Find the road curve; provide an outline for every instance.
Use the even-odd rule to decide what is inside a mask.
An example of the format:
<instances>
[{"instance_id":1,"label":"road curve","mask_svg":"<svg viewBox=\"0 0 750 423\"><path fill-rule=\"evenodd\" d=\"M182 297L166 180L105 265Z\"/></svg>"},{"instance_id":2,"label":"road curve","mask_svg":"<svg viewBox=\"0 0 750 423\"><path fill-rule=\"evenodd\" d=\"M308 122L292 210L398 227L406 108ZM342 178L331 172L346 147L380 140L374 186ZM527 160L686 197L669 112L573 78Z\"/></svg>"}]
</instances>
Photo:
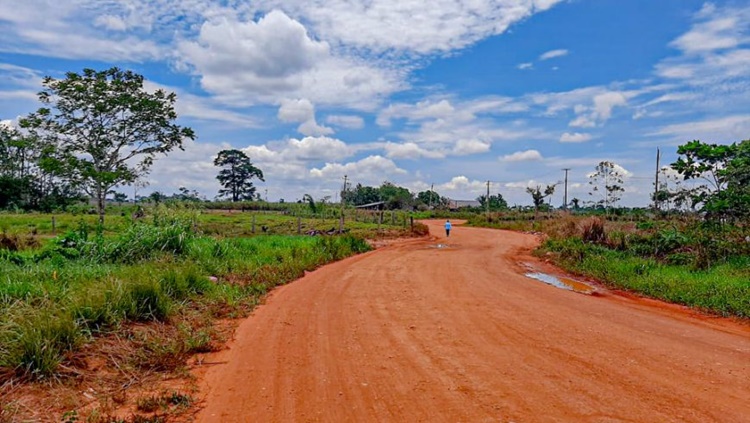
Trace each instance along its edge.
<instances>
[{"instance_id":1,"label":"road curve","mask_svg":"<svg viewBox=\"0 0 750 423\"><path fill-rule=\"evenodd\" d=\"M533 235L457 226L446 240L437 221L429 223L433 239L401 243L323 267L300 280L275 290L264 304L240 325L228 350L206 360L224 363L210 366L200 379L202 408L196 419L200 422L698 422L750 422L750 325L725 319L707 318L653 301L615 295L591 296L562 290L524 277L515 259L519 251L531 249L537 242Z\"/></svg>"}]
</instances>

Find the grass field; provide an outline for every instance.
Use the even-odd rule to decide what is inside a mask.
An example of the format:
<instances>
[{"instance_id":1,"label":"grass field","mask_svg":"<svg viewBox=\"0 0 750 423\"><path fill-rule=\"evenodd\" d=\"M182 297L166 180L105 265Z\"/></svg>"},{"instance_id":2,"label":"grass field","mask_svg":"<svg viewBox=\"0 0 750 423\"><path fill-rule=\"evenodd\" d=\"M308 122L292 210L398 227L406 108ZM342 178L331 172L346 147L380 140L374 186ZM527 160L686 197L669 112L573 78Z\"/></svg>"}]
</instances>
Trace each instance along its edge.
<instances>
[{"instance_id":1,"label":"grass field","mask_svg":"<svg viewBox=\"0 0 750 423\"><path fill-rule=\"evenodd\" d=\"M329 210L313 214L305 211L290 213L278 211L205 210L185 208L194 212L196 217L196 225L194 230L205 234L222 236L248 236L268 234L303 234L311 230L319 230L326 231L339 228L339 217L338 210ZM43 240L49 239L84 225L95 228L98 223L98 216L91 214L55 214L27 213L17 214L0 212L0 233L22 237L35 236ZM378 224L381 218L378 211L359 211L348 209L345 216L345 228L354 233L371 235L379 227L385 231L409 230L411 213L403 212L386 211L382 213L382 225ZM133 222L132 216L136 209L131 206L112 207L106 216L103 232L105 236L120 233ZM141 219L146 222L154 216L148 208L146 217Z\"/></svg>"}]
</instances>

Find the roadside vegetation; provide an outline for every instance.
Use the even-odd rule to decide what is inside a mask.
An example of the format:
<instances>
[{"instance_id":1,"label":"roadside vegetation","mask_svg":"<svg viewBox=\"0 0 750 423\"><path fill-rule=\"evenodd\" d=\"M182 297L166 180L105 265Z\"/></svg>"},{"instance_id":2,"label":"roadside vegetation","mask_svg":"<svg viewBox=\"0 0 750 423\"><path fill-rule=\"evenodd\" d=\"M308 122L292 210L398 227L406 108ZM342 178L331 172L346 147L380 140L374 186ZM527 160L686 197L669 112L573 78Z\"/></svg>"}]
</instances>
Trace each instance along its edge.
<instances>
[{"instance_id":1,"label":"roadside vegetation","mask_svg":"<svg viewBox=\"0 0 750 423\"><path fill-rule=\"evenodd\" d=\"M362 237L349 234L330 236L271 234L238 237L208 236L198 229L202 214L195 210L159 206L141 220L122 224L109 220L117 228L109 234L81 220L75 228L43 242L31 241L0 249L0 395L7 399L8 392L21 381L65 381L85 373L95 350L113 338L123 341L118 351L108 351L106 367L122 376L179 371L191 355L217 350L223 346L225 334L215 326L220 319L244 316L275 286L289 282L322 265L371 249ZM376 235L377 225L361 223L361 230ZM219 231L232 226L230 222L224 227L210 226ZM248 215L244 215L243 227L248 225ZM389 230L400 231L402 227L389 227ZM0 404L8 411L12 404ZM289 221L296 227L296 218Z\"/></svg>"},{"instance_id":2,"label":"roadside vegetation","mask_svg":"<svg viewBox=\"0 0 750 423\"><path fill-rule=\"evenodd\" d=\"M698 308L718 315L750 318L750 243L746 240L748 229L728 225L716 227L701 221L675 218L654 219L647 216L604 216L557 215L535 221L529 212L526 219L507 219L502 214L494 215L489 223L485 216L477 216L469 223L478 226L545 234L545 240L535 254L545 258L576 274L596 279L612 288L626 290L671 302Z\"/></svg>"}]
</instances>

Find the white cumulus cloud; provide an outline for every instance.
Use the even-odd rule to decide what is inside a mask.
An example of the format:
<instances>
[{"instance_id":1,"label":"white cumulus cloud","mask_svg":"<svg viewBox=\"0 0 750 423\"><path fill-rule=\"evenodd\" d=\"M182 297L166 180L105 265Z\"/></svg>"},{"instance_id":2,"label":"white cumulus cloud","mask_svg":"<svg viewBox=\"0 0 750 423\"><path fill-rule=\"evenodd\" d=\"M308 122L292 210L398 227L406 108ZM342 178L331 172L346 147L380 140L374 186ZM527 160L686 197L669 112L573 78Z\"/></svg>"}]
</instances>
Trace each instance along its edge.
<instances>
[{"instance_id":1,"label":"white cumulus cloud","mask_svg":"<svg viewBox=\"0 0 750 423\"><path fill-rule=\"evenodd\" d=\"M543 157L539 151L531 149L533 150L519 151L502 157L500 161L509 162L538 161L543 159Z\"/></svg>"},{"instance_id":2,"label":"white cumulus cloud","mask_svg":"<svg viewBox=\"0 0 750 423\"><path fill-rule=\"evenodd\" d=\"M364 127L364 120L362 117L354 115L330 115L326 117L326 123L336 126L341 127L352 129L360 129Z\"/></svg>"},{"instance_id":3,"label":"white cumulus cloud","mask_svg":"<svg viewBox=\"0 0 750 423\"><path fill-rule=\"evenodd\" d=\"M314 136L329 135L334 133L333 129L318 124L315 117L315 109L313 104L307 99L300 99L292 100L286 99L281 102L277 115L280 121L284 122L301 123L297 131L308 136Z\"/></svg>"},{"instance_id":4,"label":"white cumulus cloud","mask_svg":"<svg viewBox=\"0 0 750 423\"><path fill-rule=\"evenodd\" d=\"M281 11L275 10L255 21L245 21L235 16L222 16L211 19L202 25L196 41L183 41L178 45L183 62L192 67L199 77L203 88L228 102L239 104L251 104L255 102L275 102L280 98L305 98L315 103L345 105L362 108L373 108L376 100L403 87L402 78L396 71L371 65L350 57L334 55L328 42L315 40L300 22L291 18Z\"/></svg>"},{"instance_id":5,"label":"white cumulus cloud","mask_svg":"<svg viewBox=\"0 0 750 423\"><path fill-rule=\"evenodd\" d=\"M339 180L346 174L353 181L357 181L366 185L378 185L384 181L396 175L402 175L408 173L400 168L390 159L377 155L372 155L358 161L343 164L339 163L327 163L321 168L314 168L309 171L310 176L330 181Z\"/></svg>"},{"instance_id":6,"label":"white cumulus cloud","mask_svg":"<svg viewBox=\"0 0 750 423\"><path fill-rule=\"evenodd\" d=\"M387 0L358 0L346 1L312 0L301 2L291 2L283 0L266 0L264 6L281 8L291 15L310 22L316 33L326 35L331 41L378 54L389 53L403 53L421 55L440 53L463 48L487 37L504 33L510 26L540 12L550 9L563 0L438 0L429 4L419 1Z\"/></svg>"},{"instance_id":7,"label":"white cumulus cloud","mask_svg":"<svg viewBox=\"0 0 750 423\"><path fill-rule=\"evenodd\" d=\"M560 142L565 143L583 143L589 141L593 138L591 134L583 133L576 133L578 132L570 133L567 132L562 134L560 138Z\"/></svg>"}]
</instances>

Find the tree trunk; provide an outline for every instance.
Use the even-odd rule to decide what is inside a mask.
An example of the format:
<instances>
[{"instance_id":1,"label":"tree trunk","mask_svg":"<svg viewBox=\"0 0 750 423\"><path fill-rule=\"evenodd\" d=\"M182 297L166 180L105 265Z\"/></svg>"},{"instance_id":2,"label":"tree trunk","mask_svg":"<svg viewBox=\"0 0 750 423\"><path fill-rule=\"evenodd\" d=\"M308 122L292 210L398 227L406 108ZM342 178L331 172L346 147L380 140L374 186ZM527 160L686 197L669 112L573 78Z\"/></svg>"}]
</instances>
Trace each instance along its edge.
<instances>
[{"instance_id":1,"label":"tree trunk","mask_svg":"<svg viewBox=\"0 0 750 423\"><path fill-rule=\"evenodd\" d=\"M105 212L104 195L104 191L103 191L101 187L97 188L97 206L99 217L99 221L100 225L104 225Z\"/></svg>"}]
</instances>

